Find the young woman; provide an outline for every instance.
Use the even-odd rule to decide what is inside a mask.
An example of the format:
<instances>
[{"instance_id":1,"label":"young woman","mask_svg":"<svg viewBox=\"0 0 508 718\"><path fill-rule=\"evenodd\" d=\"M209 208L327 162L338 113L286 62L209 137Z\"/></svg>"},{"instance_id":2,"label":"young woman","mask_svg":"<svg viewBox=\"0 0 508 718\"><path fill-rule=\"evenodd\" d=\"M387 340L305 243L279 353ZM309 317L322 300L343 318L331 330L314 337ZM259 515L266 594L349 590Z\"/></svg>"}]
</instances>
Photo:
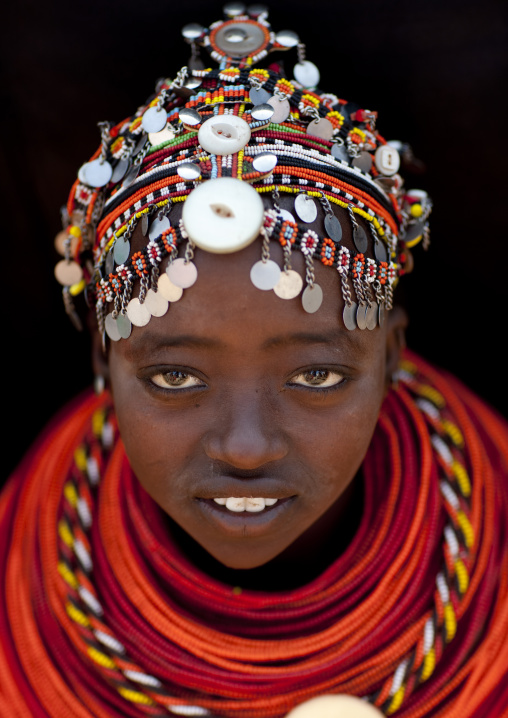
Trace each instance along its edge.
<instances>
[{"instance_id":1,"label":"young woman","mask_svg":"<svg viewBox=\"0 0 508 718\"><path fill-rule=\"evenodd\" d=\"M317 90L319 75L295 33L273 31L262 8L229 5L225 19L206 29L193 23L183 31L192 48L192 61L172 79L159 81L154 96L128 120L102 128L102 147L80 170L69 199L56 272L71 319L81 323L78 301L85 294L94 338L95 393L80 397L53 422L6 488L0 506L2 597L0 605L0 712L2 716L139 716L143 715L294 716L503 716L508 706L507 430L503 422L451 377L444 376L404 349L405 314L392 303L397 281L412 265L412 247L426 239L431 202L424 192L405 188L399 170L403 146L386 142L376 129L376 113ZM293 81L283 76L278 65L262 66L269 51L298 49ZM213 69L200 64L198 44L212 56Z\"/></svg>"}]
</instances>

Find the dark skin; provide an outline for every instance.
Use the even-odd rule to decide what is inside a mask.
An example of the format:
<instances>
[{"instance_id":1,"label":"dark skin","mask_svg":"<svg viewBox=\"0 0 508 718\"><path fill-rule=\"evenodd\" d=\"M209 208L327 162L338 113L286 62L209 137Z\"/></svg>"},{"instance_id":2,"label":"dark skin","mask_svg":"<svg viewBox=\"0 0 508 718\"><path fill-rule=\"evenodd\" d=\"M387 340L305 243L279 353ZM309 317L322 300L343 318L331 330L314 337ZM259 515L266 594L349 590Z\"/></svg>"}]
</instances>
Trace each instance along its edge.
<instances>
[{"instance_id":1,"label":"dark skin","mask_svg":"<svg viewBox=\"0 0 508 718\"><path fill-rule=\"evenodd\" d=\"M265 590L283 590L302 585L321 573L349 544L359 523L362 507L362 484L359 470L374 431L383 398L402 349L405 313L393 309L384 326L371 331L349 331L342 325L342 303L337 272L316 262L316 280L324 290L324 305L312 316L303 310L299 299L281 300L274 293L257 290L249 280L250 269L261 253L259 240L240 252L223 256L197 251L198 282L161 318L153 318L146 327L134 328L130 339L110 344L106 363L97 339L94 355L95 370L109 377L121 434L132 468L142 485L168 516L168 529L184 553L205 572L229 584ZM278 498L277 504L259 513L234 513L215 503L213 498L244 497ZM293 253L293 268L303 274L302 255ZM282 250L272 242L272 257L282 266Z\"/></svg>"}]
</instances>

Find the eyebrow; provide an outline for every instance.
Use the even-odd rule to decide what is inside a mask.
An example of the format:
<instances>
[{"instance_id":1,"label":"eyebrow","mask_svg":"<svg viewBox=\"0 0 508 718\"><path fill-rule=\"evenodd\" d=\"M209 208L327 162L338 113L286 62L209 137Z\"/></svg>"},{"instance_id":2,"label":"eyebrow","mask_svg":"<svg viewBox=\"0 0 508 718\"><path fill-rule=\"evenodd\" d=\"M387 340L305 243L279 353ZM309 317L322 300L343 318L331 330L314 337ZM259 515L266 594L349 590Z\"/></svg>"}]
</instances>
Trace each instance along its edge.
<instances>
[{"instance_id":1,"label":"eyebrow","mask_svg":"<svg viewBox=\"0 0 508 718\"><path fill-rule=\"evenodd\" d=\"M358 348L358 341L351 331L339 329L326 333L318 333L304 332L290 333L281 336L268 339L263 345L263 349L269 349L298 344L303 345L317 344L336 345L345 342L350 348Z\"/></svg>"},{"instance_id":2,"label":"eyebrow","mask_svg":"<svg viewBox=\"0 0 508 718\"><path fill-rule=\"evenodd\" d=\"M163 336L156 334L146 333L142 336L132 338L126 348L126 353L129 358L138 355L147 350L155 352L162 349L178 347L187 347L213 349L224 348L225 344L217 339L204 337L198 337L191 335Z\"/></svg>"}]
</instances>

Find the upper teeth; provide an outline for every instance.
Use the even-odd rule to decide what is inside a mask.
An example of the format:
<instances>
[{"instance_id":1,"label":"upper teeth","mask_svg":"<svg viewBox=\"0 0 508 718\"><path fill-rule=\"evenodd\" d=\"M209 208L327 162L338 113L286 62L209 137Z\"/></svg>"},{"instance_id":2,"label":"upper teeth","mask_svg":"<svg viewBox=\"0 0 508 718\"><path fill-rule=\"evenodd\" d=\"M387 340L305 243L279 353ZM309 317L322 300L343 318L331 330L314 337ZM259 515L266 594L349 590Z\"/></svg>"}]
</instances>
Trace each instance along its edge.
<instances>
[{"instance_id":1,"label":"upper teeth","mask_svg":"<svg viewBox=\"0 0 508 718\"><path fill-rule=\"evenodd\" d=\"M215 498L214 500L217 504L221 505L234 512L241 512L245 511L252 512L258 512L263 510L267 506L271 506L277 503L278 499L270 498L231 497L227 498Z\"/></svg>"}]
</instances>

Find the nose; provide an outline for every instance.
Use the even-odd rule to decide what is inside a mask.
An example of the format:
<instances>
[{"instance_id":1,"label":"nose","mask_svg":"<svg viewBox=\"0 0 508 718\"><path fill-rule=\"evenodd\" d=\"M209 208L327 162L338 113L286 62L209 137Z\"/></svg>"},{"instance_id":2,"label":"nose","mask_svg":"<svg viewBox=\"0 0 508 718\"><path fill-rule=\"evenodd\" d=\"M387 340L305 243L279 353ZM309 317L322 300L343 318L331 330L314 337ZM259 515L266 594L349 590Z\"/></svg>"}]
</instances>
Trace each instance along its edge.
<instances>
[{"instance_id":1,"label":"nose","mask_svg":"<svg viewBox=\"0 0 508 718\"><path fill-rule=\"evenodd\" d=\"M266 464L283 459L288 454L288 442L283 427L283 423L275 409L267 398L260 393L255 391L222 401L219 413L215 418L213 430L206 437L206 453L210 458L241 470L255 470Z\"/></svg>"}]
</instances>

